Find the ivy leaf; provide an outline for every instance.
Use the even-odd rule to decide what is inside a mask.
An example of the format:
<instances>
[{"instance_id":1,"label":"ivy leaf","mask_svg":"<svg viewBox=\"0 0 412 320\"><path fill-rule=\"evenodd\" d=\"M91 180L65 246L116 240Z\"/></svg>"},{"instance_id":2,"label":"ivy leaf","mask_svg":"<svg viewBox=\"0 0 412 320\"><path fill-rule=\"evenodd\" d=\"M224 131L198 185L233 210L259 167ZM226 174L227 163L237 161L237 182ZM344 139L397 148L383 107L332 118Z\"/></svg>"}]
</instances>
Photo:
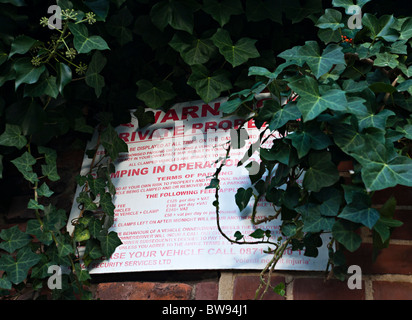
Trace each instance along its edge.
<instances>
[{"instance_id":1,"label":"ivy leaf","mask_svg":"<svg viewBox=\"0 0 412 320\"><path fill-rule=\"evenodd\" d=\"M327 152L321 152L317 153L309 153L309 167L305 174L303 181L303 187L309 190L317 192L321 190L322 188L330 186L337 182L339 179L339 173L336 167L331 160L331 154Z\"/></svg>"},{"instance_id":2,"label":"ivy leaf","mask_svg":"<svg viewBox=\"0 0 412 320\"><path fill-rule=\"evenodd\" d=\"M94 218L92 218L88 226L89 230L91 234L94 238L97 238L102 228L102 221L98 219Z\"/></svg>"},{"instance_id":3,"label":"ivy leaf","mask_svg":"<svg viewBox=\"0 0 412 320\"><path fill-rule=\"evenodd\" d=\"M128 152L128 147L124 140L120 139L117 133L113 127L109 124L106 129L102 132L101 137L101 142L103 146L113 161L118 158L119 154L120 153L124 152Z\"/></svg>"},{"instance_id":4,"label":"ivy leaf","mask_svg":"<svg viewBox=\"0 0 412 320\"><path fill-rule=\"evenodd\" d=\"M136 110L133 114L137 119L139 128L143 128L150 124L153 124L155 121L154 111L146 111L145 113L145 108L142 106L138 106Z\"/></svg>"},{"instance_id":5,"label":"ivy leaf","mask_svg":"<svg viewBox=\"0 0 412 320\"><path fill-rule=\"evenodd\" d=\"M208 186L204 189L214 189L219 188L219 179L215 178L212 178L210 182L209 186Z\"/></svg>"},{"instance_id":6,"label":"ivy leaf","mask_svg":"<svg viewBox=\"0 0 412 320\"><path fill-rule=\"evenodd\" d=\"M276 77L274 73L269 71L267 68L255 66L253 66L249 68L248 72L248 76L256 75L257 76L262 76L266 77L270 79L275 79Z\"/></svg>"},{"instance_id":7,"label":"ivy leaf","mask_svg":"<svg viewBox=\"0 0 412 320\"><path fill-rule=\"evenodd\" d=\"M281 282L282 283L277 284L273 289L274 292L279 295L283 297L285 296L286 292L285 287L285 283Z\"/></svg>"},{"instance_id":8,"label":"ivy leaf","mask_svg":"<svg viewBox=\"0 0 412 320\"><path fill-rule=\"evenodd\" d=\"M396 31L392 29L393 25L395 24L396 20L392 15L384 15L378 19L375 15L369 13L365 13L362 18L362 23L368 30L369 28L371 38L374 40L379 37L387 41L393 42L398 39L398 35Z\"/></svg>"},{"instance_id":9,"label":"ivy leaf","mask_svg":"<svg viewBox=\"0 0 412 320\"><path fill-rule=\"evenodd\" d=\"M216 0L204 0L202 10L211 15L213 19L217 21L220 25L222 27L229 22L231 15L237 15L243 12L242 6L240 2L236 0L224 0L220 2Z\"/></svg>"},{"instance_id":10,"label":"ivy leaf","mask_svg":"<svg viewBox=\"0 0 412 320\"><path fill-rule=\"evenodd\" d=\"M242 188L239 188L235 196L235 201L240 211L242 211L245 209L249 202L253 194L253 189L251 188L246 189Z\"/></svg>"},{"instance_id":11,"label":"ivy leaf","mask_svg":"<svg viewBox=\"0 0 412 320\"><path fill-rule=\"evenodd\" d=\"M17 251L16 259L9 255L2 255L0 259L0 264L2 268L7 274L7 279L15 284L19 284L26 279L29 269L40 261L41 256L33 253L29 247L24 247Z\"/></svg>"},{"instance_id":12,"label":"ivy leaf","mask_svg":"<svg viewBox=\"0 0 412 320\"><path fill-rule=\"evenodd\" d=\"M210 39L196 38L190 35L177 33L172 39L169 44L172 48L179 52L184 61L189 65L203 64L207 62L215 51L216 49L213 43Z\"/></svg>"},{"instance_id":13,"label":"ivy leaf","mask_svg":"<svg viewBox=\"0 0 412 320\"><path fill-rule=\"evenodd\" d=\"M26 86L24 92L24 96L35 97L39 97L43 95L47 95L55 99L56 99L59 93L58 86L57 87L56 77L52 76L43 76L46 74L43 74L43 75L37 83L30 85Z\"/></svg>"},{"instance_id":14,"label":"ivy leaf","mask_svg":"<svg viewBox=\"0 0 412 320\"><path fill-rule=\"evenodd\" d=\"M320 40L321 40L326 44L333 42L337 42L341 41L341 34L339 28L338 30L326 29L320 29L317 34Z\"/></svg>"},{"instance_id":15,"label":"ivy leaf","mask_svg":"<svg viewBox=\"0 0 412 320\"><path fill-rule=\"evenodd\" d=\"M229 114L234 112L241 106L243 102L242 99L238 98L236 98L234 99L228 100L222 103L219 108L219 111Z\"/></svg>"},{"instance_id":16,"label":"ivy leaf","mask_svg":"<svg viewBox=\"0 0 412 320\"><path fill-rule=\"evenodd\" d=\"M21 156L11 161L22 174L23 174L24 178L34 184L37 180L38 182L37 174L32 171L32 165L36 164L36 159L28 152L27 151Z\"/></svg>"},{"instance_id":17,"label":"ivy leaf","mask_svg":"<svg viewBox=\"0 0 412 320\"><path fill-rule=\"evenodd\" d=\"M57 76L57 83L58 89L61 94L63 94L63 90L66 85L71 82L72 78L72 72L69 66L63 63L60 62L56 64Z\"/></svg>"},{"instance_id":18,"label":"ivy leaf","mask_svg":"<svg viewBox=\"0 0 412 320\"><path fill-rule=\"evenodd\" d=\"M339 212L340 206L342 202L342 194L336 188L330 187L328 188L324 188L318 193L313 194L317 200L321 202L321 204L317 205L317 209L322 216L333 217L337 216Z\"/></svg>"},{"instance_id":19,"label":"ivy leaf","mask_svg":"<svg viewBox=\"0 0 412 320\"><path fill-rule=\"evenodd\" d=\"M402 25L401 27L399 39L402 40L409 40L412 36L412 18L408 18Z\"/></svg>"},{"instance_id":20,"label":"ivy leaf","mask_svg":"<svg viewBox=\"0 0 412 320\"><path fill-rule=\"evenodd\" d=\"M87 177L87 182L91 192L96 196L100 194L104 194L106 184L104 178L95 178L90 174L88 174Z\"/></svg>"},{"instance_id":21,"label":"ivy leaf","mask_svg":"<svg viewBox=\"0 0 412 320\"><path fill-rule=\"evenodd\" d=\"M86 73L85 80L86 84L95 89L95 93L98 98L102 94L102 89L105 85L105 81L103 76L99 74L102 70L106 64L107 60L100 51L96 51L93 56L89 65Z\"/></svg>"},{"instance_id":22,"label":"ivy leaf","mask_svg":"<svg viewBox=\"0 0 412 320\"><path fill-rule=\"evenodd\" d=\"M27 207L29 209L40 210L44 210L44 206L40 204L35 200L34 199L30 199L28 204Z\"/></svg>"},{"instance_id":23,"label":"ivy leaf","mask_svg":"<svg viewBox=\"0 0 412 320\"><path fill-rule=\"evenodd\" d=\"M310 232L315 233L323 231L327 232L331 230L335 221L335 217L326 217L321 214L318 206L312 203L310 203L303 206L297 207L295 210L299 213L301 213L303 222L303 227L302 232Z\"/></svg>"},{"instance_id":24,"label":"ivy leaf","mask_svg":"<svg viewBox=\"0 0 412 320\"><path fill-rule=\"evenodd\" d=\"M57 239L57 245L56 243L58 253L58 257L64 257L70 254L72 254L74 253L74 249L71 243L71 237L67 234L65 235L61 235L55 239Z\"/></svg>"},{"instance_id":25,"label":"ivy leaf","mask_svg":"<svg viewBox=\"0 0 412 320\"><path fill-rule=\"evenodd\" d=\"M329 44L323 51L321 56L319 47L316 41L307 41L304 46L298 47L297 58L307 63L309 67L312 71L317 79L328 72L335 64L345 64L344 54L342 51L342 47L336 44Z\"/></svg>"},{"instance_id":26,"label":"ivy leaf","mask_svg":"<svg viewBox=\"0 0 412 320\"><path fill-rule=\"evenodd\" d=\"M167 25L168 25L177 30L185 31L192 35L193 31L193 12L192 8L185 3L181 1L171 0L157 2L151 9L150 14L152 21L162 32Z\"/></svg>"},{"instance_id":27,"label":"ivy leaf","mask_svg":"<svg viewBox=\"0 0 412 320\"><path fill-rule=\"evenodd\" d=\"M66 213L64 209L58 209L50 204L44 208L44 225L45 229L52 231L57 232L66 225L67 219Z\"/></svg>"},{"instance_id":28,"label":"ivy leaf","mask_svg":"<svg viewBox=\"0 0 412 320\"><path fill-rule=\"evenodd\" d=\"M24 54L28 52L33 46L37 41L37 40L25 35L20 35L15 38L11 45L11 49L10 51L9 58L10 58L15 54Z\"/></svg>"},{"instance_id":29,"label":"ivy leaf","mask_svg":"<svg viewBox=\"0 0 412 320\"><path fill-rule=\"evenodd\" d=\"M0 234L0 238L5 241L1 242L0 243L0 249L2 249L10 253L12 253L18 249L22 248L26 245L31 241L31 237L27 234L21 231L20 230L17 225L16 225L8 229L5 229L1 230Z\"/></svg>"},{"instance_id":30,"label":"ivy leaf","mask_svg":"<svg viewBox=\"0 0 412 320\"><path fill-rule=\"evenodd\" d=\"M235 43L237 44L233 44L228 31L220 28L212 37L213 42L220 52L230 64L234 67L238 66L244 63L251 58L256 58L260 56L260 55L255 46L255 40L248 38L242 38Z\"/></svg>"},{"instance_id":31,"label":"ivy leaf","mask_svg":"<svg viewBox=\"0 0 412 320\"><path fill-rule=\"evenodd\" d=\"M110 0L89 0L83 2L86 6L94 12L98 18L104 21L105 21L106 18L109 11Z\"/></svg>"},{"instance_id":32,"label":"ivy leaf","mask_svg":"<svg viewBox=\"0 0 412 320\"><path fill-rule=\"evenodd\" d=\"M399 184L406 186L412 186L412 159L407 157L398 155L395 151L393 146L382 144L378 138L371 135L362 136L353 129L348 129L344 136L337 137L341 131L338 126L335 136L335 142L342 150L355 158L362 166L361 173L362 179L368 189L373 191L380 190L395 186Z\"/></svg>"},{"instance_id":33,"label":"ivy leaf","mask_svg":"<svg viewBox=\"0 0 412 320\"><path fill-rule=\"evenodd\" d=\"M344 246L348 251L352 252L356 251L360 246L362 241L361 237L355 232L355 226L352 222L344 221L340 220L335 222L332 229L332 234L335 239Z\"/></svg>"},{"instance_id":34,"label":"ivy leaf","mask_svg":"<svg viewBox=\"0 0 412 320\"><path fill-rule=\"evenodd\" d=\"M412 186L412 159L404 156L399 156L389 161L384 158L375 162L374 160L369 163L364 165L362 169L362 179L364 182L366 187L373 191L380 190L392 187L398 184L406 186Z\"/></svg>"},{"instance_id":35,"label":"ivy leaf","mask_svg":"<svg viewBox=\"0 0 412 320\"><path fill-rule=\"evenodd\" d=\"M249 236L256 239L260 239L264 237L266 232L261 229L256 229L253 233L249 234Z\"/></svg>"},{"instance_id":36,"label":"ivy leaf","mask_svg":"<svg viewBox=\"0 0 412 320\"><path fill-rule=\"evenodd\" d=\"M192 73L188 80L188 84L195 89L197 93L204 102L207 103L220 96L221 92L228 90L232 88L231 82L229 81L227 73L223 70L219 70L210 75L208 70L205 66L201 65L193 65L192 68Z\"/></svg>"},{"instance_id":37,"label":"ivy leaf","mask_svg":"<svg viewBox=\"0 0 412 320\"><path fill-rule=\"evenodd\" d=\"M132 23L133 19L133 15L132 15L127 7L123 7L118 13L112 16L107 25L108 32L118 40L121 46L133 40L133 35L131 30L128 26Z\"/></svg>"},{"instance_id":38,"label":"ivy leaf","mask_svg":"<svg viewBox=\"0 0 412 320\"><path fill-rule=\"evenodd\" d=\"M74 37L73 44L78 53L88 53L94 49L101 50L105 50L109 48L106 42L102 37L98 36L89 36L87 27L83 24L69 23L69 28L72 33Z\"/></svg>"},{"instance_id":39,"label":"ivy leaf","mask_svg":"<svg viewBox=\"0 0 412 320\"><path fill-rule=\"evenodd\" d=\"M27 141L20 128L18 125L6 124L5 127L5 131L4 133L0 135L0 145L7 146L13 146L19 149L23 148L27 143Z\"/></svg>"},{"instance_id":40,"label":"ivy leaf","mask_svg":"<svg viewBox=\"0 0 412 320\"><path fill-rule=\"evenodd\" d=\"M311 149L320 150L324 149L330 145L331 141L328 136L321 131L315 124L309 123L304 126L302 131L296 131L289 134L286 138L291 140L293 146L297 151L299 158L303 158Z\"/></svg>"},{"instance_id":41,"label":"ivy leaf","mask_svg":"<svg viewBox=\"0 0 412 320\"><path fill-rule=\"evenodd\" d=\"M0 289L12 290L10 289L12 289L12 283L8 280L6 275L4 275L4 276L0 278Z\"/></svg>"},{"instance_id":42,"label":"ivy leaf","mask_svg":"<svg viewBox=\"0 0 412 320\"><path fill-rule=\"evenodd\" d=\"M359 130L362 131L363 129L372 127L377 128L383 130L385 130L388 117L396 115L395 114L395 113L389 110L385 109L380 112L377 114L368 112L365 108L361 115L359 112L356 115L358 119L359 123Z\"/></svg>"},{"instance_id":43,"label":"ivy leaf","mask_svg":"<svg viewBox=\"0 0 412 320\"><path fill-rule=\"evenodd\" d=\"M275 130L281 127L291 120L295 120L299 118L300 118L301 114L295 102L291 102L284 106L283 108L278 105L276 105L276 109L274 113L272 118L269 123L269 129L271 130Z\"/></svg>"},{"instance_id":44,"label":"ivy leaf","mask_svg":"<svg viewBox=\"0 0 412 320\"><path fill-rule=\"evenodd\" d=\"M56 164L57 156L56 150L42 146L38 146L38 151L39 153L44 154L45 158L46 164Z\"/></svg>"},{"instance_id":45,"label":"ivy leaf","mask_svg":"<svg viewBox=\"0 0 412 320\"><path fill-rule=\"evenodd\" d=\"M381 82L373 82L369 87L373 92L378 93L384 92L391 93L391 94L397 92L398 90L399 89L394 87L390 84L389 84Z\"/></svg>"},{"instance_id":46,"label":"ivy leaf","mask_svg":"<svg viewBox=\"0 0 412 320\"><path fill-rule=\"evenodd\" d=\"M79 242L86 241L89 239L90 239L90 231L87 229L82 229L78 227L76 227L74 233L74 237L75 241Z\"/></svg>"},{"instance_id":47,"label":"ivy leaf","mask_svg":"<svg viewBox=\"0 0 412 320\"><path fill-rule=\"evenodd\" d=\"M48 256L45 254L41 254L41 259L32 269L31 274L31 278L38 279L43 279L49 276L48 269L50 266L54 264L54 262L49 260Z\"/></svg>"},{"instance_id":48,"label":"ivy leaf","mask_svg":"<svg viewBox=\"0 0 412 320\"><path fill-rule=\"evenodd\" d=\"M341 7L345 9L346 11L350 8L349 7L354 5L354 4L353 0L333 0L332 3L334 7ZM362 8L364 5L373 0L357 0L355 4Z\"/></svg>"},{"instance_id":49,"label":"ivy leaf","mask_svg":"<svg viewBox=\"0 0 412 320\"><path fill-rule=\"evenodd\" d=\"M284 236L289 237L293 237L297 232L297 225L294 223L284 223L281 227L281 231Z\"/></svg>"},{"instance_id":50,"label":"ivy leaf","mask_svg":"<svg viewBox=\"0 0 412 320\"><path fill-rule=\"evenodd\" d=\"M338 89L333 89L327 90L321 94L319 90L319 86L315 79L307 76L307 77L299 79L289 83L289 87L300 95L297 106L302 114L304 122L316 118L319 114L328 109L339 111L345 111L345 107L347 103L345 92Z\"/></svg>"},{"instance_id":51,"label":"ivy leaf","mask_svg":"<svg viewBox=\"0 0 412 320\"><path fill-rule=\"evenodd\" d=\"M373 208L369 207L361 202L357 201L353 202L345 207L338 217L357 223L360 223L371 229L375 224L378 220L380 216L379 211Z\"/></svg>"},{"instance_id":52,"label":"ivy leaf","mask_svg":"<svg viewBox=\"0 0 412 320\"><path fill-rule=\"evenodd\" d=\"M102 230L97 238L100 241L102 253L103 253L105 257L109 258L111 256L118 246L122 244L122 242L115 231L110 231L108 234L106 230Z\"/></svg>"},{"instance_id":53,"label":"ivy leaf","mask_svg":"<svg viewBox=\"0 0 412 320\"><path fill-rule=\"evenodd\" d=\"M410 95L412 92L412 79L410 79L403 82L399 85L398 85L396 89L401 92L404 91L408 91Z\"/></svg>"},{"instance_id":54,"label":"ivy leaf","mask_svg":"<svg viewBox=\"0 0 412 320\"><path fill-rule=\"evenodd\" d=\"M51 164L41 165L41 167L43 175L47 176L49 180L53 181L57 181L61 178L60 177L58 174L56 164L54 163L55 164Z\"/></svg>"},{"instance_id":55,"label":"ivy leaf","mask_svg":"<svg viewBox=\"0 0 412 320\"><path fill-rule=\"evenodd\" d=\"M32 84L37 82L41 75L46 69L44 65L37 67L32 64L30 58L19 58L14 64L13 67L16 73L15 84L15 90L17 90L20 85L25 83L28 84Z\"/></svg>"},{"instance_id":56,"label":"ivy leaf","mask_svg":"<svg viewBox=\"0 0 412 320\"><path fill-rule=\"evenodd\" d=\"M27 222L26 233L32 235L34 235L40 242L45 244L46 245L50 245L53 241L52 235L48 230L44 230L45 228L39 224L41 223L36 219L32 219Z\"/></svg>"},{"instance_id":57,"label":"ivy leaf","mask_svg":"<svg viewBox=\"0 0 412 320\"><path fill-rule=\"evenodd\" d=\"M85 281L91 279L91 277L87 269L82 268L80 264L78 263L76 264L75 265L75 272L77 277L79 281Z\"/></svg>"},{"instance_id":58,"label":"ivy leaf","mask_svg":"<svg viewBox=\"0 0 412 320\"><path fill-rule=\"evenodd\" d=\"M364 139L362 135L358 132L357 132L353 126L339 124L334 129L334 133L333 137L335 142L338 147L342 149L345 153L352 154L353 150L355 150L360 147L364 144Z\"/></svg>"},{"instance_id":59,"label":"ivy leaf","mask_svg":"<svg viewBox=\"0 0 412 320\"><path fill-rule=\"evenodd\" d=\"M392 228L399 227L403 225L401 221L389 218L381 217L380 218L376 223L373 228L373 230L377 232L380 236L383 243L389 240L391 231Z\"/></svg>"},{"instance_id":60,"label":"ivy leaf","mask_svg":"<svg viewBox=\"0 0 412 320\"><path fill-rule=\"evenodd\" d=\"M389 52L385 52L383 53L378 53L376 54L376 58L374 61L374 65L380 67L389 67L392 69L396 68L398 66L399 62L397 59L399 56L395 54L387 53Z\"/></svg>"},{"instance_id":61,"label":"ivy leaf","mask_svg":"<svg viewBox=\"0 0 412 320\"><path fill-rule=\"evenodd\" d=\"M94 239L89 239L86 244L86 248L85 253L89 255L91 259L97 259L102 257L103 256L103 252L102 254L100 246L99 242Z\"/></svg>"},{"instance_id":62,"label":"ivy leaf","mask_svg":"<svg viewBox=\"0 0 412 320\"><path fill-rule=\"evenodd\" d=\"M100 200L100 205L105 213L110 216L113 217L114 217L114 212L115 206L112 201L112 197L111 197L110 193L105 193L101 195Z\"/></svg>"},{"instance_id":63,"label":"ivy leaf","mask_svg":"<svg viewBox=\"0 0 412 320\"><path fill-rule=\"evenodd\" d=\"M342 22L341 24L342 19L342 15L339 11L332 9L325 9L325 14L320 17L315 25L321 29L326 29L339 30L337 29L342 28L345 26Z\"/></svg>"},{"instance_id":64,"label":"ivy leaf","mask_svg":"<svg viewBox=\"0 0 412 320\"><path fill-rule=\"evenodd\" d=\"M240 231L236 231L234 234L235 239L236 241L240 241L244 236Z\"/></svg>"},{"instance_id":65,"label":"ivy leaf","mask_svg":"<svg viewBox=\"0 0 412 320\"><path fill-rule=\"evenodd\" d=\"M284 164L284 165L288 165L289 164L289 160L290 154L291 153L290 146L286 143L274 143L273 147L270 149L266 149L260 148L260 151L259 149L261 159L263 159L267 161L277 161Z\"/></svg>"},{"instance_id":66,"label":"ivy leaf","mask_svg":"<svg viewBox=\"0 0 412 320\"><path fill-rule=\"evenodd\" d=\"M396 130L402 133L402 135L408 139L412 140L412 124L408 124L410 125L405 125L403 128L399 127L395 128L398 129Z\"/></svg>"},{"instance_id":67,"label":"ivy leaf","mask_svg":"<svg viewBox=\"0 0 412 320\"><path fill-rule=\"evenodd\" d=\"M77 202L84 205L84 210L88 210L92 211L97 209L97 206L89 196L87 193L88 192L80 192L79 196L76 199Z\"/></svg>"},{"instance_id":68,"label":"ivy leaf","mask_svg":"<svg viewBox=\"0 0 412 320\"><path fill-rule=\"evenodd\" d=\"M150 82L146 80L140 80L136 83L138 87L137 98L141 99L147 106L147 107L155 109L162 107L166 101L173 99L176 95L172 87L172 82L168 81L169 80L164 80L154 85Z\"/></svg>"}]
</instances>

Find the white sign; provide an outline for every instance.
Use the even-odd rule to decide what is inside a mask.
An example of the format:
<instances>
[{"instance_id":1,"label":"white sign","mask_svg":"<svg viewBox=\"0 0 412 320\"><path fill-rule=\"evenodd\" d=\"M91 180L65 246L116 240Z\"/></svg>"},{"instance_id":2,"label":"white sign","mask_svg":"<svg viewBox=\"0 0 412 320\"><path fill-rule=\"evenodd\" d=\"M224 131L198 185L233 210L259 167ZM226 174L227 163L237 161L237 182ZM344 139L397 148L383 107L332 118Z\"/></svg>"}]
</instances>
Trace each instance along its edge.
<instances>
[{"instance_id":1,"label":"white sign","mask_svg":"<svg viewBox=\"0 0 412 320\"><path fill-rule=\"evenodd\" d=\"M218 100L207 104L198 101L178 104L166 112L154 110L156 123L145 128L138 129L137 119L133 117L132 123L116 127L119 136L128 144L129 153L122 154L116 163L116 172L112 174L112 181L116 187L114 224L111 229L116 231L123 243L109 259L90 264L89 271L93 273L128 272L137 271L207 269L262 269L273 256L263 252L268 249L268 244L250 245L232 244L221 235L217 228L215 208L212 204L215 199L215 189L206 189L219 164L216 160L226 155L226 143L230 138L229 129L239 127L243 120L234 117L222 118L218 109L223 100ZM254 201L253 196L245 209L240 212L235 202L235 195L239 187L247 188L251 186L249 172L244 165L237 167L238 163L253 142L259 139L259 130L250 122L245 125L250 139L243 148L232 150L219 176L220 184L220 222L222 230L233 240L235 231L240 231L247 240L257 240L247 236L257 229L270 230L274 243L281 235L279 228L281 221L276 220L256 226L251 223L250 218ZM304 256L304 252L287 250L275 269L292 270L325 270L328 258L326 246L328 241L325 237L317 259ZM256 219L275 214L272 205L262 200L258 205ZM81 174L87 174L91 161L85 156ZM69 221L79 215L78 204L74 203ZM259 162L257 151L250 159ZM91 141L88 148L94 147L97 141ZM269 138L266 143L270 146L271 142Z\"/></svg>"}]
</instances>

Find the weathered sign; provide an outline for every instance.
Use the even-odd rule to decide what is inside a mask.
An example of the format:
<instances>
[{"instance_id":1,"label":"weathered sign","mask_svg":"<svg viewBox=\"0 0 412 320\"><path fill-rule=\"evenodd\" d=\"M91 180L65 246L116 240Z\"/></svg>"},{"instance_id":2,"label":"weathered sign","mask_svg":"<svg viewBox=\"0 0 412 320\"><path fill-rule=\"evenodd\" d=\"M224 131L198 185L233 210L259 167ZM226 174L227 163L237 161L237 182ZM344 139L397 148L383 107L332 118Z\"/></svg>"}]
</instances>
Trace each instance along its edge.
<instances>
[{"instance_id":1,"label":"weathered sign","mask_svg":"<svg viewBox=\"0 0 412 320\"><path fill-rule=\"evenodd\" d=\"M123 243L110 258L90 264L90 273L99 273L168 270L211 269L262 269L271 258L265 251L269 245L239 245L230 243L218 232L215 208L212 203L215 199L215 189L206 187L210 185L212 177L226 153L226 144L230 137L229 129L239 127L243 121L235 117L222 117L219 111L219 104L225 100L219 100L206 104L200 101L177 104L166 112L154 110L156 123L139 130L137 120L134 116L132 122L115 128L120 136L128 145L129 152L121 155L115 165L116 170L111 177L116 188L115 205L115 217L112 229L116 231ZM270 230L273 241L282 235L279 230L280 221L275 220L256 227L251 223L250 216L254 202L253 197L241 212L236 204L235 195L238 189L251 187L249 172L259 168L259 153L255 152L245 165L237 166L252 143L259 139L259 131L251 121L245 125L248 139L242 148L232 150L220 174L220 223L222 231L232 238L236 231L240 231L247 240L255 240L248 236L257 229ZM316 259L304 256L303 252L286 250L276 269L299 270L324 270L327 262L326 237L323 248ZM274 214L274 209L270 203L260 200L257 209L257 219ZM82 169L82 175L89 170L91 160L85 156ZM75 202L69 221L77 216L79 211ZM269 147L275 135L265 142ZM97 142L90 141L90 148Z\"/></svg>"}]
</instances>

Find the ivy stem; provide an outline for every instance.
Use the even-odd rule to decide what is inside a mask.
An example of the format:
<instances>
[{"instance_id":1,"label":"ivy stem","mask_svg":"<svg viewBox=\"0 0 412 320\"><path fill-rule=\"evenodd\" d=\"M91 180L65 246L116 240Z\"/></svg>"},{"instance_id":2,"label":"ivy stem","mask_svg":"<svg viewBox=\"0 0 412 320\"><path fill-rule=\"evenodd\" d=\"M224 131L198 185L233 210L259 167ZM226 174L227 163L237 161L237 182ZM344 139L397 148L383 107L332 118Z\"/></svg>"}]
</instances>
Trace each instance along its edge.
<instances>
[{"instance_id":1,"label":"ivy stem","mask_svg":"<svg viewBox=\"0 0 412 320\"><path fill-rule=\"evenodd\" d=\"M40 228L43 229L44 224L40 216L40 213L38 209L35 209L35 212L36 218L38 221L40 225ZM35 181L33 191L34 189L34 199L37 203L38 201L38 191L37 193L38 185L38 181Z\"/></svg>"},{"instance_id":2,"label":"ivy stem","mask_svg":"<svg viewBox=\"0 0 412 320\"><path fill-rule=\"evenodd\" d=\"M49 55L45 62L45 63L49 62L49 60L53 57L56 52L57 54L57 49L61 40L62 40L65 33L68 27L68 24L65 24L62 31L60 29L61 34L59 38L55 43L52 50Z\"/></svg>"},{"instance_id":3,"label":"ivy stem","mask_svg":"<svg viewBox=\"0 0 412 320\"><path fill-rule=\"evenodd\" d=\"M99 133L96 145L96 153L95 151L90 167L88 174L89 172L89 175L92 171L94 167L97 154L98 149L100 145L101 135L100 133ZM83 215L85 211L84 206L83 207L80 212L78 217L77 220L80 219ZM86 180L84 191L87 192L89 191L88 183ZM74 237L74 233L73 231L72 237Z\"/></svg>"},{"instance_id":4,"label":"ivy stem","mask_svg":"<svg viewBox=\"0 0 412 320\"><path fill-rule=\"evenodd\" d=\"M71 61L67 59L58 52L55 53L60 57L60 58L64 60L68 63L72 65L77 68L78 68L80 67Z\"/></svg>"},{"instance_id":5,"label":"ivy stem","mask_svg":"<svg viewBox=\"0 0 412 320\"><path fill-rule=\"evenodd\" d=\"M255 300L257 300L261 291L263 288L264 285L265 287L263 293L261 294L259 299L261 300L271 285L271 283L270 285L272 275L276 265L280 259L283 255L287 247L290 243L292 239L290 238L283 242L281 246L276 249L273 255L273 257L265 267L260 274L260 280L261 282L255 294ZM266 280L265 282L264 275L267 271L268 270L269 270L267 282Z\"/></svg>"}]
</instances>

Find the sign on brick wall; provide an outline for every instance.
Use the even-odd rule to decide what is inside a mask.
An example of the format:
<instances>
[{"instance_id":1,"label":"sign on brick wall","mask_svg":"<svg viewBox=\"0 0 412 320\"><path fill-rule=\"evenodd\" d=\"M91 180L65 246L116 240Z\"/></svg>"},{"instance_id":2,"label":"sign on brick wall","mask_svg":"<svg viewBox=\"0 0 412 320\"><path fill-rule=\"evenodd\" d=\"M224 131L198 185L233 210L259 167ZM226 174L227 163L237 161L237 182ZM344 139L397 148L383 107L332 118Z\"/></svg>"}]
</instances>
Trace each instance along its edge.
<instances>
[{"instance_id":1,"label":"sign on brick wall","mask_svg":"<svg viewBox=\"0 0 412 320\"><path fill-rule=\"evenodd\" d=\"M97 273L168 270L211 269L262 269L271 258L265 251L269 245L242 245L232 244L223 237L217 229L215 208L212 204L215 199L215 189L207 189L216 168L225 157L227 142L230 138L230 129L239 127L243 120L235 117L222 117L218 109L222 99L206 104L200 101L177 104L166 112L154 110L156 123L139 130L137 120L132 115L132 122L115 128L119 135L128 145L129 153L122 154L115 164L116 170L112 175L112 180L116 188L114 229L123 243L109 259L90 264L90 273ZM248 236L257 229L270 230L274 243L281 235L279 230L280 222L276 220L255 227L250 220L253 204L253 197L241 212L236 204L235 195L238 189L251 187L249 173L259 168L259 154L257 150L244 165L238 166L246 151L259 137L259 130L250 122L245 125L248 139L242 148L232 150L220 175L220 223L222 229L231 239L236 231L240 231L247 240L256 240ZM326 245L329 238L325 237L317 259L304 256L303 252L287 250L276 269L293 270L325 270L328 259ZM271 203L260 200L257 210L256 219L275 214ZM91 160L85 155L81 172L84 176L89 171ZM78 207L75 200L69 221L79 215ZM96 145L97 134L87 147L92 148ZM264 142L269 148L276 134Z\"/></svg>"}]
</instances>

